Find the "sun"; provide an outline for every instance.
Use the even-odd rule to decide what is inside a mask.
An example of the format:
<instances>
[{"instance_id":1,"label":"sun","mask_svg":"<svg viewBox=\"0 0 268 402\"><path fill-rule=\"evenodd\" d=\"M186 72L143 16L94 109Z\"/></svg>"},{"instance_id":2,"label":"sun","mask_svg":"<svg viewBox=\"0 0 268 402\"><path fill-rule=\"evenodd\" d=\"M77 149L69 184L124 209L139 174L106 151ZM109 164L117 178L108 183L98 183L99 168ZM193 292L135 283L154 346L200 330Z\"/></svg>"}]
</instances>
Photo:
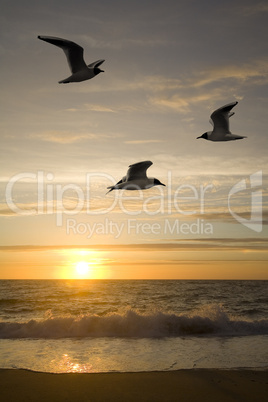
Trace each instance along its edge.
<instances>
[{"instance_id":1,"label":"sun","mask_svg":"<svg viewBox=\"0 0 268 402\"><path fill-rule=\"evenodd\" d=\"M65 279L103 279L110 275L108 268L104 265L106 261L102 254L94 250L88 250L80 249L76 250L70 249L72 250L66 250L64 254L65 258L65 264L62 264L61 271L61 277Z\"/></svg>"},{"instance_id":2,"label":"sun","mask_svg":"<svg viewBox=\"0 0 268 402\"><path fill-rule=\"evenodd\" d=\"M86 276L89 272L89 264L87 262L83 261L79 261L76 265L76 270L77 274L81 277L82 275L82 277Z\"/></svg>"}]
</instances>

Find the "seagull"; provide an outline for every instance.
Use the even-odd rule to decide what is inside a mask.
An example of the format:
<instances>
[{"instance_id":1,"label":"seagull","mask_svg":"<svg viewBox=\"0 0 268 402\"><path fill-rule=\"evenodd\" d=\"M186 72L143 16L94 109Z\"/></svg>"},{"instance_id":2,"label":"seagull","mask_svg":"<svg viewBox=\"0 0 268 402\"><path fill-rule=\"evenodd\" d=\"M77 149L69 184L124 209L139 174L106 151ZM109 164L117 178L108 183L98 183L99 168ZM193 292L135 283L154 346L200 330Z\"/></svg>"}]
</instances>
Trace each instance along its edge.
<instances>
[{"instance_id":1,"label":"seagull","mask_svg":"<svg viewBox=\"0 0 268 402\"><path fill-rule=\"evenodd\" d=\"M98 67L106 60L102 59L98 60L86 66L83 56L84 49L77 44L71 41L64 39L55 37L47 36L38 36L38 39L45 41L61 48L64 52L66 56L72 75L67 78L58 82L61 83L79 82L93 78L95 76L101 72L104 72Z\"/></svg>"},{"instance_id":2,"label":"seagull","mask_svg":"<svg viewBox=\"0 0 268 402\"><path fill-rule=\"evenodd\" d=\"M147 169L153 164L151 161L143 161L130 165L126 175L114 186L106 187L110 190L106 194L113 190L125 189L128 190L139 190L148 189L154 186L159 185L165 186L165 184L161 183L158 179L154 178L148 178L146 174Z\"/></svg>"},{"instance_id":3,"label":"seagull","mask_svg":"<svg viewBox=\"0 0 268 402\"><path fill-rule=\"evenodd\" d=\"M216 110L211 114L210 119L211 124L214 125L213 131L209 131L205 133L201 136L197 137L197 139L202 138L212 141L226 141L242 139L248 137L236 135L231 133L229 129L229 118L234 115L234 112L231 112L232 108L239 103L235 101L220 108Z\"/></svg>"}]
</instances>

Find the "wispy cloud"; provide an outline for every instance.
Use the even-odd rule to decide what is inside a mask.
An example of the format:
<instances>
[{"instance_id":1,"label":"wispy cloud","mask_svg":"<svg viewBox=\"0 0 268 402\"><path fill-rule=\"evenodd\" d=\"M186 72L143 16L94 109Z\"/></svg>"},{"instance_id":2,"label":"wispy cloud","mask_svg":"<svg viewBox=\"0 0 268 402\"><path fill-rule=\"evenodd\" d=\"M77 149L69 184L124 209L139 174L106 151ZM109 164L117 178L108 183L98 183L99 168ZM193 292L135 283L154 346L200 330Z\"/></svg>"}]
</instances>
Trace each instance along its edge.
<instances>
[{"instance_id":1,"label":"wispy cloud","mask_svg":"<svg viewBox=\"0 0 268 402\"><path fill-rule=\"evenodd\" d=\"M0 215L4 216L19 215L55 213L70 209L77 212L76 207L79 203L79 213L87 213L92 210L96 216L98 212L109 211L109 215L120 214L123 220L129 217L124 211L122 205L129 211L139 212L140 219L163 219L167 217L171 219L182 219L187 221L199 218L211 222L219 222L232 223L236 222L232 217L228 205L228 195L233 186L243 180L250 180L247 176L241 175L237 176L233 175L190 175L184 176L176 175L177 165L175 165L175 174L168 170L164 177L162 171L168 167L167 158L158 159L159 163L152 167L154 172L148 174L161 179L168 187L159 186L143 192L114 192L105 196L107 186L117 182L122 175L118 175L118 170L124 175L128 165L124 163L125 169L119 164L116 175L112 176L111 172L107 175L95 172L88 178L90 186L90 198L88 198L85 186L86 177L82 175L82 180L78 182L76 176L71 179L67 183L72 184L68 191L64 190L63 183L59 185L60 199L54 194L54 199L46 202L46 198L39 200L36 193L37 185L36 180L29 180L28 176L23 180L16 182L12 190L15 204L18 209L17 213L8 208L8 204L3 202L0 205ZM249 185L245 190L238 192L230 198L230 206L235 213L246 219L250 219L251 207L251 189ZM267 179L263 174L262 203L263 224L268 223L267 194L266 186ZM54 186L55 192L58 183L56 179L49 184ZM159 211L159 213L150 215L150 211ZM80 198L83 194L82 205ZM75 192L78 187L80 192ZM173 162L171 157L169 163ZM149 214L145 213L148 209Z\"/></svg>"},{"instance_id":2,"label":"wispy cloud","mask_svg":"<svg viewBox=\"0 0 268 402\"><path fill-rule=\"evenodd\" d=\"M149 103L155 106L159 106L165 110L169 109L184 114L190 112L192 105L204 103L209 101L210 104L221 99L225 98L227 94L230 98L230 91L233 95L238 100L243 98L241 88L245 89L245 86L259 86L268 84L268 59L264 58L253 62L239 65L216 65L212 68L201 71L191 71L183 80L166 80L165 77L158 77L157 80L147 78L144 84L151 93L148 94ZM211 84L219 83L216 88L211 88Z\"/></svg>"},{"instance_id":3,"label":"wispy cloud","mask_svg":"<svg viewBox=\"0 0 268 402\"><path fill-rule=\"evenodd\" d=\"M207 85L211 83L223 80L230 79L234 79L242 81L254 81L250 83L260 85L264 84L268 82L268 59L263 59L261 60L257 60L252 63L250 63L239 65L235 65L215 66L214 68L200 72L193 77L191 85L193 87L199 87Z\"/></svg>"},{"instance_id":4,"label":"wispy cloud","mask_svg":"<svg viewBox=\"0 0 268 402\"><path fill-rule=\"evenodd\" d=\"M133 77L131 81L122 79L114 78L103 88L98 88L98 92L126 92L128 93L141 91L146 94L143 104L132 105L128 106L122 104L112 108L108 106L104 106L91 104L86 105L88 110L104 112L113 112L126 110L135 111L138 109L147 111L156 106L160 109L178 112L184 114L190 112L192 105L208 102L213 103L227 96L230 98L230 92L238 100L243 98L244 87L261 86L268 83L268 58L263 58L246 63L236 64L215 65L211 68L200 70L192 70L180 77L173 78L162 75L150 75ZM78 89L80 91L89 91L87 87ZM218 83L216 87L212 88L211 85Z\"/></svg>"},{"instance_id":5,"label":"wispy cloud","mask_svg":"<svg viewBox=\"0 0 268 402\"><path fill-rule=\"evenodd\" d=\"M123 141L127 144L133 144L135 145L151 143L159 143L164 142L164 140L156 139L149 139L147 140L133 140Z\"/></svg>"},{"instance_id":6,"label":"wispy cloud","mask_svg":"<svg viewBox=\"0 0 268 402\"><path fill-rule=\"evenodd\" d=\"M33 134L28 137L32 138L39 139L42 141L55 143L62 144L70 144L87 140L101 141L105 139L110 138L110 135L106 134L96 133L91 133L87 132L81 133L75 133L71 131L57 130L49 130L44 132L40 133Z\"/></svg>"},{"instance_id":7,"label":"wispy cloud","mask_svg":"<svg viewBox=\"0 0 268 402\"><path fill-rule=\"evenodd\" d=\"M159 110L165 112L178 112L185 115L190 112L192 107L198 104L207 103L211 105L225 98L230 98L230 93L234 99L242 99L246 88L266 85L268 82L268 59L265 57L249 62L243 62L240 64L228 63L219 65L215 62L214 66L200 70L200 66L195 70L194 68L183 74L178 73L178 77L168 77L164 75L143 75L137 74L130 79L116 76L105 85L96 87L98 94L103 92L116 94L121 93L130 95L135 91L135 99L137 99L138 93L142 94L142 99L135 103L126 104L121 102L122 97L113 96L113 106L100 104L90 103L85 104L81 109L98 112L109 113L116 113L124 111L133 112L145 112ZM94 90L94 82L90 87L86 86L73 87L73 91L84 93Z\"/></svg>"},{"instance_id":8,"label":"wispy cloud","mask_svg":"<svg viewBox=\"0 0 268 402\"><path fill-rule=\"evenodd\" d=\"M116 113L116 110L112 109L113 108L106 107L102 105L92 104L85 104L85 106L86 110L98 112L115 113Z\"/></svg>"},{"instance_id":9,"label":"wispy cloud","mask_svg":"<svg viewBox=\"0 0 268 402\"><path fill-rule=\"evenodd\" d=\"M57 143L62 144L69 144L82 141L89 137L94 138L97 136L94 134L79 133L79 134L68 131L56 130L50 130L40 133L29 136L32 138L40 139L41 141Z\"/></svg>"},{"instance_id":10,"label":"wispy cloud","mask_svg":"<svg viewBox=\"0 0 268 402\"><path fill-rule=\"evenodd\" d=\"M199 238L197 239L174 239L172 242L161 239L160 242L141 243L131 244L107 244L99 245L101 244L83 245L32 245L12 245L0 246L0 252L13 251L23 252L24 251L37 251L85 250L122 251L130 251L134 250L145 251L183 251L211 249L220 250L228 249L245 251L246 250L256 250L268 252L266 239L262 238L245 238L241 239L233 238Z\"/></svg>"}]
</instances>

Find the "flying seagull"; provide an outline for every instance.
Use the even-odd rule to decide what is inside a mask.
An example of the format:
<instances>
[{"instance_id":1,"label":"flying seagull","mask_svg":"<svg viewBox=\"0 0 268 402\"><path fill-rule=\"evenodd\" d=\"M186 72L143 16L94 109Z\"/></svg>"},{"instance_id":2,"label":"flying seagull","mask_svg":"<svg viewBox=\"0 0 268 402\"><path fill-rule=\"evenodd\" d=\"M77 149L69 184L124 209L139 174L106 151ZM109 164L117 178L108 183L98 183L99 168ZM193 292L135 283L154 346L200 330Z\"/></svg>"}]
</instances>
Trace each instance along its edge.
<instances>
[{"instance_id":1,"label":"flying seagull","mask_svg":"<svg viewBox=\"0 0 268 402\"><path fill-rule=\"evenodd\" d=\"M130 165L126 175L114 186L107 187L108 190L107 195L110 191L119 189L134 190L139 190L148 189L152 187L157 185L161 185L165 186L165 184L161 183L158 179L154 178L148 178L146 172L149 167L153 164L151 161L143 161Z\"/></svg>"},{"instance_id":2,"label":"flying seagull","mask_svg":"<svg viewBox=\"0 0 268 402\"><path fill-rule=\"evenodd\" d=\"M98 67L106 60L102 59L98 60L86 66L83 56L84 49L77 44L71 41L64 39L55 37L45 36L38 36L38 39L45 41L61 48L64 52L66 56L72 75L67 78L58 82L61 83L79 82L93 78L95 76L101 72L104 72Z\"/></svg>"},{"instance_id":3,"label":"flying seagull","mask_svg":"<svg viewBox=\"0 0 268 402\"><path fill-rule=\"evenodd\" d=\"M235 101L220 108L216 110L211 114L210 119L211 124L214 126L212 131L208 131L201 136L196 139L203 138L212 141L226 141L242 139L248 137L236 135L231 133L229 129L229 119L235 112L231 112L232 108L239 103Z\"/></svg>"}]
</instances>

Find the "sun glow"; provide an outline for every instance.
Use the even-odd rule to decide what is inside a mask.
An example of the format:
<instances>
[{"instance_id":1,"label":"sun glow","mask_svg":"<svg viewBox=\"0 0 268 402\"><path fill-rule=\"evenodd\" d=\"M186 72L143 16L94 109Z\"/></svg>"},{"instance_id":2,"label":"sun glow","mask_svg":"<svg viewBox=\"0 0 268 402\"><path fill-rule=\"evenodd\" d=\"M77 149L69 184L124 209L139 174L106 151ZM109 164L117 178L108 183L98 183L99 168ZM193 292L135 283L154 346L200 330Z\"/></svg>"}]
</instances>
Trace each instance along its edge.
<instances>
[{"instance_id":1,"label":"sun glow","mask_svg":"<svg viewBox=\"0 0 268 402\"><path fill-rule=\"evenodd\" d=\"M79 276L84 277L88 275L90 270L89 267L89 266L88 262L84 261L79 261L76 265L76 271Z\"/></svg>"},{"instance_id":2,"label":"sun glow","mask_svg":"<svg viewBox=\"0 0 268 402\"><path fill-rule=\"evenodd\" d=\"M110 277L110 271L107 267L107 259L105 254L98 252L100 251L81 249L65 249L60 251L60 261L58 269L55 277L59 276L63 279L105 279Z\"/></svg>"}]
</instances>

